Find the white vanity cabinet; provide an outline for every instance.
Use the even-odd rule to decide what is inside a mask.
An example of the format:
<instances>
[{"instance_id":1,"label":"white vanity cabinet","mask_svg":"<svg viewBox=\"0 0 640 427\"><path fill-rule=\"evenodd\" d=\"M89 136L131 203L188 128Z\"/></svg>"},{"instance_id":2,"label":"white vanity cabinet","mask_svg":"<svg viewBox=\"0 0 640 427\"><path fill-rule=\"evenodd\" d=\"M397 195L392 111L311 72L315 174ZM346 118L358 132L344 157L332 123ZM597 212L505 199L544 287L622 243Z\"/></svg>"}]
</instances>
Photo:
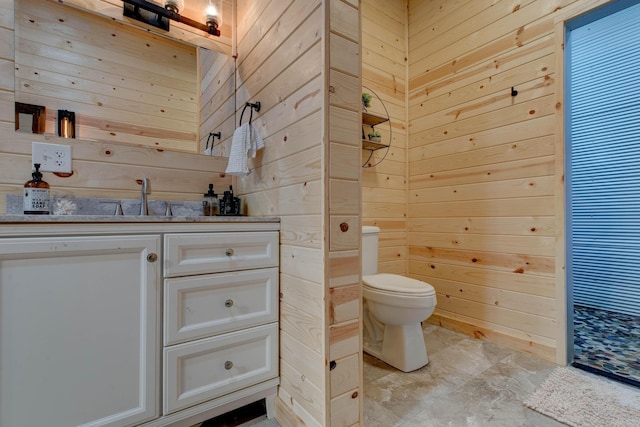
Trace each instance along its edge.
<instances>
[{"instance_id":1,"label":"white vanity cabinet","mask_svg":"<svg viewBox=\"0 0 640 427\"><path fill-rule=\"evenodd\" d=\"M268 409L274 402L278 378L278 303L279 223L274 220L265 222L226 222L186 224L66 224L0 225L0 427L42 426L55 427L86 426L189 426L266 397Z\"/></svg>"},{"instance_id":2,"label":"white vanity cabinet","mask_svg":"<svg viewBox=\"0 0 640 427\"><path fill-rule=\"evenodd\" d=\"M109 236L39 237L0 239L0 427L40 426L63 427L84 425L107 426L130 426L155 418L160 414L158 366L160 295L160 262L157 258L161 245L160 235Z\"/></svg>"}]
</instances>

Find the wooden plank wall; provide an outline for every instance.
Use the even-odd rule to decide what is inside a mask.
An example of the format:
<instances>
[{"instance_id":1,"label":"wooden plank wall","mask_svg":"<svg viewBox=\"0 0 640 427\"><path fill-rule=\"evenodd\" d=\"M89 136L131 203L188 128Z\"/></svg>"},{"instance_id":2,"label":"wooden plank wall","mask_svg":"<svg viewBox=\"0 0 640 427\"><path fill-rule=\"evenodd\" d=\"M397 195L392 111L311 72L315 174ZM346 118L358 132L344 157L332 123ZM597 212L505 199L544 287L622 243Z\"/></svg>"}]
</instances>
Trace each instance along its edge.
<instances>
[{"instance_id":1,"label":"wooden plank wall","mask_svg":"<svg viewBox=\"0 0 640 427\"><path fill-rule=\"evenodd\" d=\"M505 344L550 360L556 360L556 338L559 333L556 318L556 259L557 207L555 101L554 84L557 49L554 40L554 19L560 10L577 0L534 0L518 1L472 0L439 0L427 2L409 0L409 100L410 131L409 150L409 273L430 283L437 289L438 306L432 320L447 327ZM512 86L518 91L517 97L510 94Z\"/></svg>"},{"instance_id":2,"label":"wooden plank wall","mask_svg":"<svg viewBox=\"0 0 640 427\"><path fill-rule=\"evenodd\" d=\"M407 52L407 40L405 35L407 27L407 0L362 0L362 72L363 92L373 92L379 96L384 107L375 96L368 111L381 115L390 115L390 129L387 122L376 127L382 134L383 142L388 142L391 133L391 149L378 149L369 160L370 151L362 149L362 164L369 165L379 163L375 167L363 168L362 181L362 216L364 225L375 225L381 227L378 272L401 274L407 274L407 166L407 117L406 94Z\"/></svg>"},{"instance_id":3,"label":"wooden plank wall","mask_svg":"<svg viewBox=\"0 0 640 427\"><path fill-rule=\"evenodd\" d=\"M260 214L281 216L281 342L280 355L281 383L278 402L278 419L282 425L333 426L350 426L359 422L361 414L360 272L359 248L360 244L360 38L358 2L338 0L319 1L297 0L262 2L238 1L238 16L244 17L238 25L237 112L241 111L247 101L261 102L261 111L254 115L253 123L264 138L265 148L252 163L253 173L237 181L239 192Z\"/></svg>"},{"instance_id":4,"label":"wooden plank wall","mask_svg":"<svg viewBox=\"0 0 640 427\"><path fill-rule=\"evenodd\" d=\"M346 427L359 424L362 419L363 392L362 383L361 278L360 248L361 224L360 216L361 208L361 127L359 123L361 119L361 34L359 2L355 0L331 0L326 3L329 19L328 48L329 80L329 101L327 126L325 132L329 136L328 153L328 210L329 218L328 249L328 277L329 299L329 394L329 421L326 425L333 427Z\"/></svg>"},{"instance_id":5,"label":"wooden plank wall","mask_svg":"<svg viewBox=\"0 0 640 427\"><path fill-rule=\"evenodd\" d=\"M247 102L261 102L261 112L254 113L253 124L264 139L265 147L252 163L252 174L238 180L237 189L257 215L276 215L281 217L280 276L280 383L277 418L284 425L327 426L327 319L325 279L325 194L325 147L324 140L326 83L324 42L325 32L323 1L319 0L277 0L267 1L237 0L237 13L240 17L237 30L237 117Z\"/></svg>"},{"instance_id":6,"label":"wooden plank wall","mask_svg":"<svg viewBox=\"0 0 640 427\"><path fill-rule=\"evenodd\" d=\"M73 175L65 179L45 172L45 180L50 183L53 195L75 195L80 197L139 198L139 180L147 176L151 181L152 194L149 199L172 200L200 200L209 183L214 183L216 187L226 187L234 181L223 173L227 162L225 158L215 157L121 144L92 142L77 139L72 141L46 135L23 134L14 132L14 1L10 0L0 0L0 135L0 206L0 214L6 212L5 194L21 194L24 182L30 179L31 169L31 141L52 142L72 145Z\"/></svg>"}]
</instances>

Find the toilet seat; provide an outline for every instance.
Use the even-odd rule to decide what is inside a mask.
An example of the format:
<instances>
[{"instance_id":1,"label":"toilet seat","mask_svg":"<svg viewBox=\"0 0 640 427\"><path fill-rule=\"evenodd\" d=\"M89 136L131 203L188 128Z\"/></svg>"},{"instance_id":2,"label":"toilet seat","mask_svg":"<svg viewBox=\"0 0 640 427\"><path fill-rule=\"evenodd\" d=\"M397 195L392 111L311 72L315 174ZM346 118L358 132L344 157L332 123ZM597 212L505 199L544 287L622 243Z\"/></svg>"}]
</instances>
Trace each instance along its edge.
<instances>
[{"instance_id":1,"label":"toilet seat","mask_svg":"<svg viewBox=\"0 0 640 427\"><path fill-rule=\"evenodd\" d=\"M394 274L382 273L363 276L363 286L371 288L372 291L380 291L383 293L411 297L424 297L435 296L435 290L432 286L425 282L407 277Z\"/></svg>"}]
</instances>

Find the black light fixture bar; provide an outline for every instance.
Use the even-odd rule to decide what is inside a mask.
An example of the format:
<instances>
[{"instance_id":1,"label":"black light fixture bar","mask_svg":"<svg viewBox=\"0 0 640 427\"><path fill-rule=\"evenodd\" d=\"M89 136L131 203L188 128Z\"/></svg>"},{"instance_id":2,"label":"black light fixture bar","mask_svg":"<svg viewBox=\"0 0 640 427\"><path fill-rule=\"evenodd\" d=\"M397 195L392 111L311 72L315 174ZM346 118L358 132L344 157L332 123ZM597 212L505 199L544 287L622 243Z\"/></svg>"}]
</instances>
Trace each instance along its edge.
<instances>
[{"instance_id":1,"label":"black light fixture bar","mask_svg":"<svg viewBox=\"0 0 640 427\"><path fill-rule=\"evenodd\" d=\"M166 9L158 5L145 0L123 0L124 6L123 15L167 31L169 31L169 20L173 20L193 27L216 36L220 36L220 31L215 23L210 25L204 24L179 14L170 9Z\"/></svg>"}]
</instances>

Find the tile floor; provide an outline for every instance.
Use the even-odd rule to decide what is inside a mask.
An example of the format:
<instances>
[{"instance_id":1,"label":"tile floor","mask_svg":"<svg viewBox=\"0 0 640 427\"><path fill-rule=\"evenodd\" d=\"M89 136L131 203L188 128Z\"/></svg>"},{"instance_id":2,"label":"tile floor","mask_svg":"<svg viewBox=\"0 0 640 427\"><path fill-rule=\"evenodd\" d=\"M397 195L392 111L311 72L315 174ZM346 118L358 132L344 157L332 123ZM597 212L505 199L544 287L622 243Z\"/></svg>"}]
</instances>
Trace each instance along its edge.
<instances>
[{"instance_id":1,"label":"tile floor","mask_svg":"<svg viewBox=\"0 0 640 427\"><path fill-rule=\"evenodd\" d=\"M617 313L580 306L574 306L574 366L595 373L603 375L616 380L640 387L640 317Z\"/></svg>"},{"instance_id":2,"label":"tile floor","mask_svg":"<svg viewBox=\"0 0 640 427\"><path fill-rule=\"evenodd\" d=\"M511 350L426 323L423 327L430 362L427 366L410 373L400 372L365 354L364 377L364 427L417 426L423 427L470 426L512 427L519 426L542 427L562 426L562 424L524 406L523 402L546 378L557 365L523 353Z\"/></svg>"},{"instance_id":3,"label":"tile floor","mask_svg":"<svg viewBox=\"0 0 640 427\"><path fill-rule=\"evenodd\" d=\"M410 373L401 372L368 355L364 355L364 427L442 427L446 426L497 427L555 427L564 425L524 406L522 402L547 378L556 365L524 353L511 350L436 326L425 324L423 329L430 360L429 365ZM266 427L279 426L276 422L269 423L263 416L240 426L247 427Z\"/></svg>"}]
</instances>

